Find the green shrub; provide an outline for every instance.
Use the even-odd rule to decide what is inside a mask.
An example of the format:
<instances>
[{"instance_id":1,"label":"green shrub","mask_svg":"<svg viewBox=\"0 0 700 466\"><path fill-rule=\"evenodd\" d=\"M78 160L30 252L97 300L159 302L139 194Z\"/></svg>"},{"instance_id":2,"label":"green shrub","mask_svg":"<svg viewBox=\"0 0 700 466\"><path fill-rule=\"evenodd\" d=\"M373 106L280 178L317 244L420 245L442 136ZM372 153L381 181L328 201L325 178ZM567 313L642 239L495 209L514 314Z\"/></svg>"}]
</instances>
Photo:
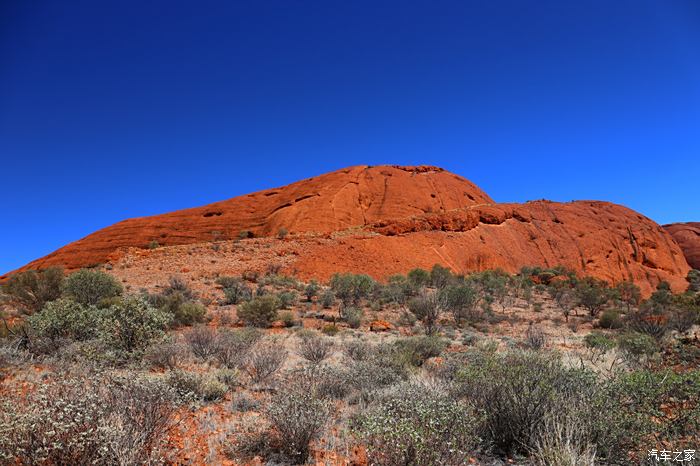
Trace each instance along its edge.
<instances>
[{"instance_id":1,"label":"green shrub","mask_svg":"<svg viewBox=\"0 0 700 466\"><path fill-rule=\"evenodd\" d=\"M485 414L483 435L494 447L496 452L504 454L525 453L534 446L534 436L546 415L562 408L561 403L574 388L572 381L573 374L564 368L559 359L550 354L525 351L511 351L504 354L477 352L472 354L473 360L457 373L458 393L474 404L478 410Z\"/></svg>"},{"instance_id":2,"label":"green shrub","mask_svg":"<svg viewBox=\"0 0 700 466\"><path fill-rule=\"evenodd\" d=\"M335 295L332 290L328 289L321 294L319 301L322 307L326 309L331 308L335 302Z\"/></svg>"},{"instance_id":3,"label":"green shrub","mask_svg":"<svg viewBox=\"0 0 700 466\"><path fill-rule=\"evenodd\" d=\"M616 310L605 310L599 318L599 327L606 329L618 329L622 327L623 323L621 319L621 315L620 311Z\"/></svg>"},{"instance_id":4,"label":"green shrub","mask_svg":"<svg viewBox=\"0 0 700 466\"><path fill-rule=\"evenodd\" d=\"M444 306L441 298L438 293L428 291L424 290L422 294L408 301L408 306L409 310L417 319L421 321L425 328L425 332L430 335L436 332L439 319Z\"/></svg>"},{"instance_id":5,"label":"green shrub","mask_svg":"<svg viewBox=\"0 0 700 466\"><path fill-rule=\"evenodd\" d=\"M105 309L101 314L102 318L100 324L99 332L100 338L113 349L119 352L131 352L145 349L152 341L163 336L171 321L171 317L164 311L155 309L142 299L137 297L127 297L121 302Z\"/></svg>"},{"instance_id":6,"label":"green shrub","mask_svg":"<svg viewBox=\"0 0 700 466\"><path fill-rule=\"evenodd\" d=\"M337 334L340 330L335 324L327 324L323 326L321 330L323 334L330 336L333 336Z\"/></svg>"},{"instance_id":7,"label":"green shrub","mask_svg":"<svg viewBox=\"0 0 700 466\"><path fill-rule=\"evenodd\" d=\"M394 343L400 358L410 365L417 367L421 366L427 359L439 356L449 344L444 339L434 336L414 336L397 339Z\"/></svg>"},{"instance_id":8,"label":"green shrub","mask_svg":"<svg viewBox=\"0 0 700 466\"><path fill-rule=\"evenodd\" d=\"M292 291L283 291L278 294L280 305L280 309L288 309L295 305L297 301L297 294Z\"/></svg>"},{"instance_id":9,"label":"green shrub","mask_svg":"<svg viewBox=\"0 0 700 466\"><path fill-rule=\"evenodd\" d=\"M198 396L205 402L213 402L222 399L228 391L228 386L223 382L215 378L208 378L204 380L199 388Z\"/></svg>"},{"instance_id":10,"label":"green shrub","mask_svg":"<svg viewBox=\"0 0 700 466\"><path fill-rule=\"evenodd\" d=\"M283 323L285 327L290 328L288 327L293 327L295 324L294 314L293 313L289 311L284 311L286 312L281 312L278 316L279 320Z\"/></svg>"},{"instance_id":11,"label":"green shrub","mask_svg":"<svg viewBox=\"0 0 700 466\"><path fill-rule=\"evenodd\" d=\"M346 273L341 274L335 273L330 280L330 286L336 297L342 301L345 306L354 304L358 304L360 300L369 296L375 286L375 281L369 275Z\"/></svg>"},{"instance_id":12,"label":"green shrub","mask_svg":"<svg viewBox=\"0 0 700 466\"><path fill-rule=\"evenodd\" d=\"M11 304L19 307L30 313L38 312L46 303L57 299L61 296L64 277L63 269L53 267L38 272L33 270L12 274L1 289L0 297Z\"/></svg>"},{"instance_id":13,"label":"green shrub","mask_svg":"<svg viewBox=\"0 0 700 466\"><path fill-rule=\"evenodd\" d=\"M189 325L204 322L207 310L202 304L197 302L187 301L178 306L173 314L173 324L177 326Z\"/></svg>"},{"instance_id":14,"label":"green shrub","mask_svg":"<svg viewBox=\"0 0 700 466\"><path fill-rule=\"evenodd\" d=\"M241 279L233 277L219 277L216 282L223 288L224 298L224 304L237 304L243 301L250 300L252 297L252 289Z\"/></svg>"},{"instance_id":15,"label":"green shrub","mask_svg":"<svg viewBox=\"0 0 700 466\"><path fill-rule=\"evenodd\" d=\"M237 312L239 317L246 325L258 327L268 327L271 323L277 319L277 314L281 304L279 298L274 295L263 295L240 305Z\"/></svg>"},{"instance_id":16,"label":"green shrub","mask_svg":"<svg viewBox=\"0 0 700 466\"><path fill-rule=\"evenodd\" d=\"M151 464L157 461L159 451L164 445L167 431L173 424L174 411L172 391L157 381L145 378L102 376L97 383L89 377L60 374L53 374L35 388L17 398L13 396L4 398L0 407L0 461L4 464L84 465L91 464Z\"/></svg>"},{"instance_id":17,"label":"green shrub","mask_svg":"<svg viewBox=\"0 0 700 466\"><path fill-rule=\"evenodd\" d=\"M407 273L407 279L413 289L416 290L427 286L430 282L431 278L430 273L423 269L417 268L412 270Z\"/></svg>"},{"instance_id":18,"label":"green shrub","mask_svg":"<svg viewBox=\"0 0 700 466\"><path fill-rule=\"evenodd\" d=\"M343 310L343 315L345 320L351 328L356 329L361 326L362 318L364 314L363 310L353 307L348 307Z\"/></svg>"},{"instance_id":19,"label":"green shrub","mask_svg":"<svg viewBox=\"0 0 700 466\"><path fill-rule=\"evenodd\" d=\"M436 263L432 268L430 272L430 283L433 288L441 289L445 287L453 280L453 276L451 270Z\"/></svg>"},{"instance_id":20,"label":"green shrub","mask_svg":"<svg viewBox=\"0 0 700 466\"><path fill-rule=\"evenodd\" d=\"M622 353L628 363L635 365L641 364L660 351L660 349L655 339L649 335L635 332L629 332L619 336L618 341L618 346Z\"/></svg>"},{"instance_id":21,"label":"green shrub","mask_svg":"<svg viewBox=\"0 0 700 466\"><path fill-rule=\"evenodd\" d=\"M115 278L108 274L101 271L95 270L82 269L69 275L65 280L64 285L64 290L65 294L81 304L88 305L97 305L104 299L120 296L124 290L121 285Z\"/></svg>"},{"instance_id":22,"label":"green shrub","mask_svg":"<svg viewBox=\"0 0 700 466\"><path fill-rule=\"evenodd\" d=\"M32 315L27 320L35 336L48 339L54 343L63 338L80 341L88 340L97 337L99 329L102 311L94 306L86 306L68 299L59 299L47 303L41 312Z\"/></svg>"},{"instance_id":23,"label":"green shrub","mask_svg":"<svg viewBox=\"0 0 700 466\"><path fill-rule=\"evenodd\" d=\"M606 353L611 350L616 346L616 341L601 332L596 332L594 331L584 337L584 343L586 347L595 353L601 355Z\"/></svg>"},{"instance_id":24,"label":"green shrub","mask_svg":"<svg viewBox=\"0 0 700 466\"><path fill-rule=\"evenodd\" d=\"M362 443L366 445L370 464L397 465L466 465L469 454L477 447L479 440L477 432L480 421L479 417L469 405L452 399L444 392L436 388L411 384L407 384L395 388L367 412L355 417L352 423L352 430Z\"/></svg>"},{"instance_id":25,"label":"green shrub","mask_svg":"<svg viewBox=\"0 0 700 466\"><path fill-rule=\"evenodd\" d=\"M313 297L317 296L320 289L320 285L314 280L311 280L307 285L304 290L304 294L307 299L307 301L311 302Z\"/></svg>"},{"instance_id":26,"label":"green shrub","mask_svg":"<svg viewBox=\"0 0 700 466\"><path fill-rule=\"evenodd\" d=\"M158 308L172 316L171 323L172 327L179 327L185 325L189 325L204 322L206 314L206 309L201 303L194 301L196 299L193 293L188 289L184 290L170 287L160 294L148 294L144 295L144 299L149 302L152 306Z\"/></svg>"},{"instance_id":27,"label":"green shrub","mask_svg":"<svg viewBox=\"0 0 700 466\"><path fill-rule=\"evenodd\" d=\"M478 306L479 302L479 296L475 287L469 284L462 284L460 285L453 285L444 287L441 291L439 296L441 301L444 305L445 309L453 315L455 322L459 325L465 322L472 323L482 320L482 313Z\"/></svg>"},{"instance_id":28,"label":"green shrub","mask_svg":"<svg viewBox=\"0 0 700 466\"><path fill-rule=\"evenodd\" d=\"M579 281L576 286L575 291L578 300L578 304L587 309L591 317L596 317L611 298L611 295L606 283L589 277Z\"/></svg>"}]
</instances>

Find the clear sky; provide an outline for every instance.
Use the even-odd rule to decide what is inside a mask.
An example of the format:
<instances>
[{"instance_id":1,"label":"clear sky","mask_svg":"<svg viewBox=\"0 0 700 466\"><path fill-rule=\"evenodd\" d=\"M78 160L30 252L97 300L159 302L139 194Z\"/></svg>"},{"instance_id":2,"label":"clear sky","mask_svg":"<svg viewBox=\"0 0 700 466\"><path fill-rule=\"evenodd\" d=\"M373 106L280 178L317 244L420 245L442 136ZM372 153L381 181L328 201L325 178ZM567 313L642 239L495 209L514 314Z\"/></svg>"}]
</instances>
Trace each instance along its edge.
<instances>
[{"instance_id":1,"label":"clear sky","mask_svg":"<svg viewBox=\"0 0 700 466\"><path fill-rule=\"evenodd\" d=\"M0 2L0 167L3 203L0 218L0 274L122 219L196 206L357 164L429 164L441 166L476 182L497 201L600 199L625 204L661 223L700 220L700 7L698 0L476 1L218 1L42 1L6 0Z\"/></svg>"}]
</instances>

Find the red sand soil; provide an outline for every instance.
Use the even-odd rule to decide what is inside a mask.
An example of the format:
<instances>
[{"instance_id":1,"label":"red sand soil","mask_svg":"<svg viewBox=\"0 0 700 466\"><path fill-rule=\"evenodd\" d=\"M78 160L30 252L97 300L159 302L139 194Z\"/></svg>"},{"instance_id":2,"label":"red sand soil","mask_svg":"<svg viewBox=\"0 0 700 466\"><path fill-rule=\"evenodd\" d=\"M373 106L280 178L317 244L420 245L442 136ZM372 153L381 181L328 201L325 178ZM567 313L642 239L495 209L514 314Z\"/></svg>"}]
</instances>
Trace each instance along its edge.
<instances>
[{"instance_id":1,"label":"red sand soil","mask_svg":"<svg viewBox=\"0 0 700 466\"><path fill-rule=\"evenodd\" d=\"M647 296L660 280L669 281L676 292L686 288L685 277L690 268L680 247L667 231L649 219L625 207L603 202L583 201L568 203L540 201L523 204L495 204L483 191L467 180L436 167L360 166L341 170L288 185L200 207L155 216L125 220L83 238L25 266L21 270L59 265L70 270L102 263L136 263L151 254L145 247L153 240L164 246L201 244L214 242L233 243L242 231L249 231L256 237L269 237L260 248L230 247L231 257L211 259L200 265L199 275L214 276L218 273L231 273L271 259L269 247L275 249L286 271L297 273L300 277L326 280L337 271L365 272L379 279L417 267L429 268L438 262L460 273L499 267L511 272L528 265L548 266L563 265L579 272L615 283L625 280L634 280ZM156 269L172 274L189 270L199 262L190 249L186 256L148 267L148 276ZM282 241L273 238L284 227L291 235ZM262 244L257 240L246 240L239 244Z\"/></svg>"},{"instance_id":2,"label":"red sand soil","mask_svg":"<svg viewBox=\"0 0 700 466\"><path fill-rule=\"evenodd\" d=\"M683 251L690 266L695 269L700 269L700 222L691 222L687 223L678 223L663 226L673 237L680 246Z\"/></svg>"}]
</instances>

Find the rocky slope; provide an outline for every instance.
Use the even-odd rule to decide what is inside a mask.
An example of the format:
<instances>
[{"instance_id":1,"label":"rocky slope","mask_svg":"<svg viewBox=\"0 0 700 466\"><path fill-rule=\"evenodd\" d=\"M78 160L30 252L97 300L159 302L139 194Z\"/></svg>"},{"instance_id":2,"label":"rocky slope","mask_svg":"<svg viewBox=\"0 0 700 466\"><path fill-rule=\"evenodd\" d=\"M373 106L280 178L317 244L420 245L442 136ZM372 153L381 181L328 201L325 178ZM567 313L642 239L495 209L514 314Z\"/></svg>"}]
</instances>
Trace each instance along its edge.
<instances>
[{"instance_id":1,"label":"rocky slope","mask_svg":"<svg viewBox=\"0 0 700 466\"><path fill-rule=\"evenodd\" d=\"M680 246L683 251L690 266L695 269L700 269L700 222L691 222L687 223L678 223L663 226L673 237Z\"/></svg>"},{"instance_id":2,"label":"rocky slope","mask_svg":"<svg viewBox=\"0 0 700 466\"><path fill-rule=\"evenodd\" d=\"M435 167L362 166L345 169L292 184L196 208L155 216L126 220L99 231L27 265L24 269L60 265L70 270L105 262L138 264L152 253L145 249L152 240L167 246L231 240L248 230L255 237L274 237L282 227L292 233L284 242L291 255L283 261L285 269L306 278L326 279L336 271L367 272L378 278L440 263L462 273L498 267L514 272L526 265L563 266L612 282L635 280L647 295L660 280L667 280L678 291L684 289L689 266L681 249L668 232L649 219L624 207L604 202L581 201L564 204L542 201L520 204L496 204L482 191L468 180ZM213 259L199 265L198 274L205 275L239 272L255 263L256 251L248 251L243 258L231 247L232 255L220 261ZM188 256L144 265L149 270L162 270L166 273L180 273L198 263L192 252L174 248L173 253ZM161 248L152 254L160 258L169 257Z\"/></svg>"}]
</instances>

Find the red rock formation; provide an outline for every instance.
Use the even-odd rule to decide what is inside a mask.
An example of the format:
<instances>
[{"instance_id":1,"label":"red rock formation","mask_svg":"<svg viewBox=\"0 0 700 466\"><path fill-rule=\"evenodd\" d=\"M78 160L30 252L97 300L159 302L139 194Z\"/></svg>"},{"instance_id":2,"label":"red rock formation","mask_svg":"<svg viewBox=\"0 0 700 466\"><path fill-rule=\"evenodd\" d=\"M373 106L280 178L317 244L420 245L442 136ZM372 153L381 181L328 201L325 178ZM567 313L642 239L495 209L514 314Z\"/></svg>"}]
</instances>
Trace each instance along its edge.
<instances>
[{"instance_id":1,"label":"red rock formation","mask_svg":"<svg viewBox=\"0 0 700 466\"><path fill-rule=\"evenodd\" d=\"M345 169L297 182L284 187L262 191L203 206L155 216L128 219L98 231L27 265L19 270L44 268L59 265L69 270L106 262L121 247L146 247L154 240L160 245L175 245L237 238L242 231L249 231L255 236L275 235L282 226L292 233L314 232L327 233L388 219L399 218L426 212L439 212L475 204L492 203L491 198L468 180L436 167L360 166Z\"/></svg>"},{"instance_id":2,"label":"red rock formation","mask_svg":"<svg viewBox=\"0 0 700 466\"><path fill-rule=\"evenodd\" d=\"M112 260L125 247L146 247L152 240L167 246L236 238L244 229L256 236L274 236L282 226L292 233L329 233L350 229L348 233L304 248L288 268L303 277L326 279L336 271L366 272L378 278L440 263L461 273L498 267L514 272L527 265L562 266L614 283L633 279L647 295L660 280L668 280L676 291L683 290L689 266L679 246L663 228L647 218L624 207L603 202L582 201L565 204L541 201L524 204L496 204L480 189L465 179L435 167L409 167L381 166L349 168L295 183L282 188L272 189L204 206L151 217L130 219L101 230L27 265L24 269L61 265L70 270ZM302 241L293 235L284 241Z\"/></svg>"},{"instance_id":3,"label":"red rock formation","mask_svg":"<svg viewBox=\"0 0 700 466\"><path fill-rule=\"evenodd\" d=\"M625 207L604 202L584 201L565 203L538 201L524 204L499 204L472 206L444 213L426 214L409 218L378 222L368 227L379 235L342 238L337 245L320 246L299 257L294 265L300 274L326 279L336 271L363 271L378 278L407 271L416 267L429 268L437 262L461 273L498 268L514 273L524 266L536 265L549 267L563 265L580 273L615 283L632 279L647 296L661 280L667 280L677 292L687 288L685 278L689 268L680 248L664 229L649 219Z\"/></svg>"},{"instance_id":4,"label":"red rock formation","mask_svg":"<svg viewBox=\"0 0 700 466\"><path fill-rule=\"evenodd\" d=\"M691 222L687 223L678 223L663 226L673 237L680 246L683 251L690 266L695 269L700 269L700 222Z\"/></svg>"}]
</instances>

